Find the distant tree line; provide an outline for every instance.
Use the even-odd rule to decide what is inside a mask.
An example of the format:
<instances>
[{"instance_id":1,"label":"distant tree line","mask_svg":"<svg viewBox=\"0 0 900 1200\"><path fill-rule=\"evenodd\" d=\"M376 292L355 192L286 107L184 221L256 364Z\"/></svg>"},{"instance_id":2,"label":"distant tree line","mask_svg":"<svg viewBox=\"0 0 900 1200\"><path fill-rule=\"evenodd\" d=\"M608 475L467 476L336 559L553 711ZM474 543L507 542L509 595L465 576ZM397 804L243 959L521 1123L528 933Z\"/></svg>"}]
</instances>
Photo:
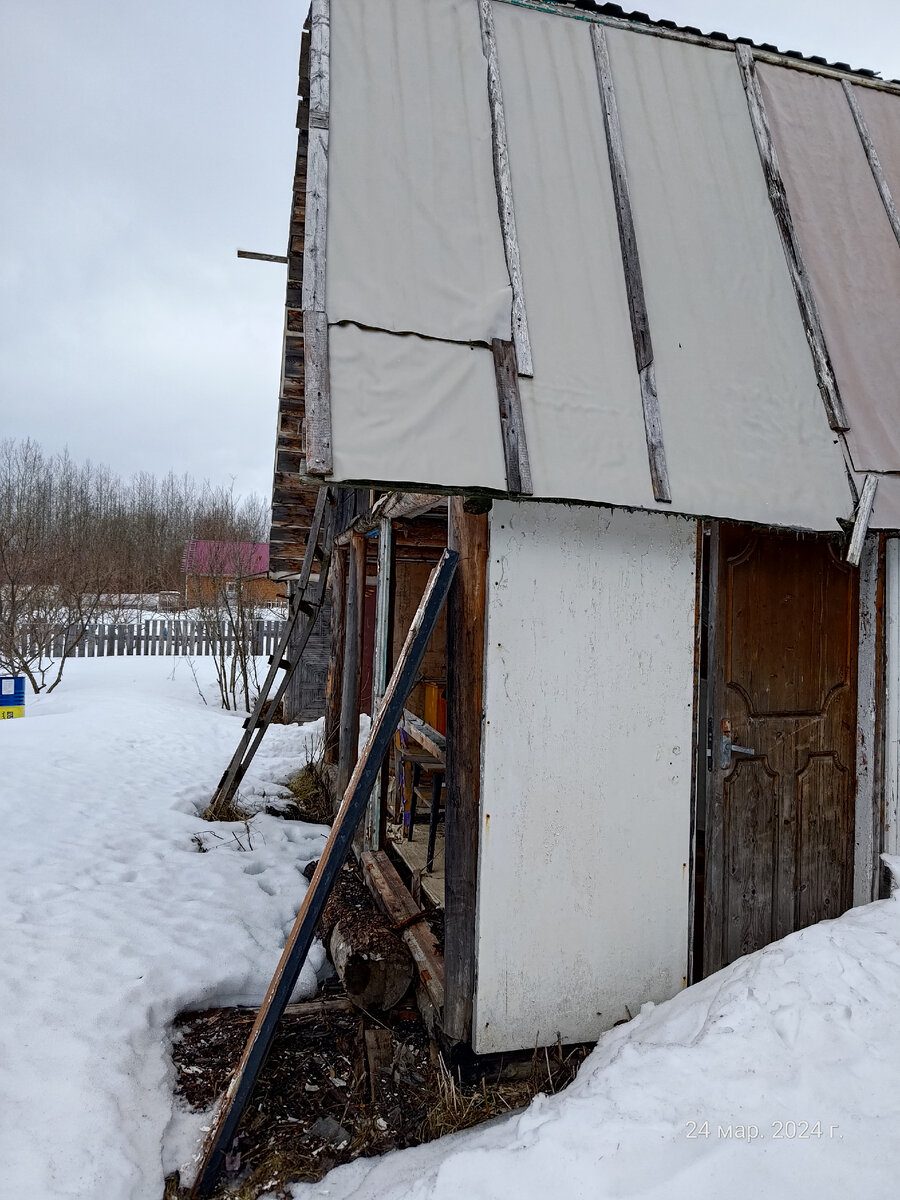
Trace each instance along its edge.
<instances>
[{"instance_id":1,"label":"distant tree line","mask_svg":"<svg viewBox=\"0 0 900 1200\"><path fill-rule=\"evenodd\" d=\"M36 691L55 686L63 669L40 650L63 628L73 645L83 636L85 626L113 607L134 604L132 597L183 588L182 562L186 543L192 538L222 541L262 541L268 537L268 511L260 496L238 497L231 488L171 473L162 478L143 472L125 480L104 465L76 461L66 452L50 454L32 440L0 439L0 670L28 675Z\"/></svg>"}]
</instances>

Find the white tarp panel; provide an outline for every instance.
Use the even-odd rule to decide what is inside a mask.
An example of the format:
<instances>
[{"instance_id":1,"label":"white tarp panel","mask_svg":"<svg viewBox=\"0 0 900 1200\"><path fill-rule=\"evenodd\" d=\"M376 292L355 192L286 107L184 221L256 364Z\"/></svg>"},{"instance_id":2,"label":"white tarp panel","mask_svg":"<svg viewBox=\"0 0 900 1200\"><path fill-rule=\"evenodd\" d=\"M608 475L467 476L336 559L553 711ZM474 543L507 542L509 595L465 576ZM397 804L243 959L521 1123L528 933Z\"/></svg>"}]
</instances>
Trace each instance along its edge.
<instances>
[{"instance_id":1,"label":"white tarp panel","mask_svg":"<svg viewBox=\"0 0 900 1200\"><path fill-rule=\"evenodd\" d=\"M852 505L841 454L828 425L767 191L737 65L733 55L676 41L617 30L607 31L654 351L664 441L675 510L767 523L833 530L836 518L849 516Z\"/></svg>"},{"instance_id":2,"label":"white tarp panel","mask_svg":"<svg viewBox=\"0 0 900 1200\"><path fill-rule=\"evenodd\" d=\"M842 457L828 426L765 186L736 61L727 53L627 31L607 29L652 336L672 506L658 506L653 499L597 78L588 22L495 2L494 10L534 379L519 379L535 497L582 500L813 529L831 529L853 509ZM413 330L438 340L390 345L390 334L333 329L331 372L335 479L504 489L496 389L488 354L442 343L510 335L510 300L492 171L487 81L475 0L336 0L332 5L332 108L329 177L328 319L381 330Z\"/></svg>"},{"instance_id":3,"label":"white tarp panel","mask_svg":"<svg viewBox=\"0 0 900 1200\"><path fill-rule=\"evenodd\" d=\"M477 0L333 0L331 7L331 59L326 308L331 321L351 320L371 327L463 341L511 337L511 290L505 261L493 172L486 61L482 53Z\"/></svg>"},{"instance_id":4,"label":"white tarp panel","mask_svg":"<svg viewBox=\"0 0 900 1200\"><path fill-rule=\"evenodd\" d=\"M503 86L512 183L535 379L520 381L534 494L655 507L652 488L598 82L587 24L496 3L494 10L499 63Z\"/></svg>"},{"instance_id":5,"label":"white tarp panel","mask_svg":"<svg viewBox=\"0 0 900 1200\"><path fill-rule=\"evenodd\" d=\"M850 427L847 436L854 467L859 471L900 469L900 252L873 177L848 104L839 81L761 63L759 76L795 227L812 280L824 334ZM855 91L861 108L875 117L873 138L880 135L882 105L871 106L860 87ZM889 97L894 122L900 117L900 98Z\"/></svg>"},{"instance_id":6,"label":"white tarp panel","mask_svg":"<svg viewBox=\"0 0 900 1200\"><path fill-rule=\"evenodd\" d=\"M492 353L486 349L364 330L352 325L332 327L329 332L335 479L371 482L386 478L400 482L462 488L478 486L504 490L506 485Z\"/></svg>"},{"instance_id":7,"label":"white tarp panel","mask_svg":"<svg viewBox=\"0 0 900 1200\"><path fill-rule=\"evenodd\" d=\"M687 967L691 784L696 524L660 514L502 501L491 510L485 677L485 705L473 1032L475 1052L486 1053L594 1038L648 1000L663 1001L683 988Z\"/></svg>"}]
</instances>

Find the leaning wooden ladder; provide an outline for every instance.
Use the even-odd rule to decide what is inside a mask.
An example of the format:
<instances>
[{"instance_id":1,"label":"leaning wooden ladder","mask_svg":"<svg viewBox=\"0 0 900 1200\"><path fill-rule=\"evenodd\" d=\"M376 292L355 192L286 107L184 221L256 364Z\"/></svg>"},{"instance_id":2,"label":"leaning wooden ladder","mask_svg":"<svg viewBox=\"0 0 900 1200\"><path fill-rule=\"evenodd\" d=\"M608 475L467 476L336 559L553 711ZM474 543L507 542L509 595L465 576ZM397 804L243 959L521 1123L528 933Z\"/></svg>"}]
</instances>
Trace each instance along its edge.
<instances>
[{"instance_id":1,"label":"leaning wooden ladder","mask_svg":"<svg viewBox=\"0 0 900 1200\"><path fill-rule=\"evenodd\" d=\"M251 713L245 722L243 735L212 797L208 812L213 816L229 806L272 720L296 670L325 600L334 533L335 505L330 488L322 488L319 492L299 577L295 585L286 624L274 653L269 660L269 670ZM273 693L273 689L280 671L284 673ZM313 578L313 564L317 564L317 576ZM299 625L299 637L293 637Z\"/></svg>"}]
</instances>

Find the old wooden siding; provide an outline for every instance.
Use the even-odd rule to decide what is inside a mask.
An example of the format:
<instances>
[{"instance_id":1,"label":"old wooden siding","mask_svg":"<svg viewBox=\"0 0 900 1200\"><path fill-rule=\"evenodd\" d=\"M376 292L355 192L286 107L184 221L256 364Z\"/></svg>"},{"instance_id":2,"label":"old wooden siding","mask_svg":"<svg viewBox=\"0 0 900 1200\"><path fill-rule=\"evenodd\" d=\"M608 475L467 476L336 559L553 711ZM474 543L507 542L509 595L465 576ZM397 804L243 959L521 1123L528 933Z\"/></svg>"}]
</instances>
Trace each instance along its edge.
<instances>
[{"instance_id":1,"label":"old wooden siding","mask_svg":"<svg viewBox=\"0 0 900 1200\"><path fill-rule=\"evenodd\" d=\"M496 502L491 512L487 611L485 705L477 925L477 970L473 1038L477 1053L593 1038L647 1000L662 1001L682 988L687 972L696 523L662 515L529 503Z\"/></svg>"},{"instance_id":2,"label":"old wooden siding","mask_svg":"<svg viewBox=\"0 0 900 1200\"><path fill-rule=\"evenodd\" d=\"M326 691L331 643L331 601L330 593L320 612L312 633L304 649L300 663L292 677L285 695L285 718L287 722L304 722L318 719L324 715L326 704ZM289 646L288 655L289 659L293 648Z\"/></svg>"},{"instance_id":3,"label":"old wooden siding","mask_svg":"<svg viewBox=\"0 0 900 1200\"><path fill-rule=\"evenodd\" d=\"M284 338L277 424L270 538L270 573L273 578L289 578L299 572L316 501L316 489L302 484L299 477L306 475L306 458L302 294L309 113L309 29L305 27L302 34L299 79L300 98L297 117L298 143L293 190L289 237Z\"/></svg>"}]
</instances>

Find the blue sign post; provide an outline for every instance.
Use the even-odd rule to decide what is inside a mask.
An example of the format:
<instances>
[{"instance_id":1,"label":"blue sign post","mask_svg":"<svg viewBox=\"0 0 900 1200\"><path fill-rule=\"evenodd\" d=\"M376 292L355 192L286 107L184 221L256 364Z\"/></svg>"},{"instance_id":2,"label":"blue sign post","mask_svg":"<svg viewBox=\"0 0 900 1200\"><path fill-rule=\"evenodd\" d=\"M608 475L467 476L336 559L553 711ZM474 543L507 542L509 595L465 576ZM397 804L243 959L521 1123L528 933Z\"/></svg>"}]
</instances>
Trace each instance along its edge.
<instances>
[{"instance_id":1,"label":"blue sign post","mask_svg":"<svg viewBox=\"0 0 900 1200\"><path fill-rule=\"evenodd\" d=\"M7 719L25 716L25 687L26 681L24 677L10 676L0 676L0 719Z\"/></svg>"}]
</instances>

